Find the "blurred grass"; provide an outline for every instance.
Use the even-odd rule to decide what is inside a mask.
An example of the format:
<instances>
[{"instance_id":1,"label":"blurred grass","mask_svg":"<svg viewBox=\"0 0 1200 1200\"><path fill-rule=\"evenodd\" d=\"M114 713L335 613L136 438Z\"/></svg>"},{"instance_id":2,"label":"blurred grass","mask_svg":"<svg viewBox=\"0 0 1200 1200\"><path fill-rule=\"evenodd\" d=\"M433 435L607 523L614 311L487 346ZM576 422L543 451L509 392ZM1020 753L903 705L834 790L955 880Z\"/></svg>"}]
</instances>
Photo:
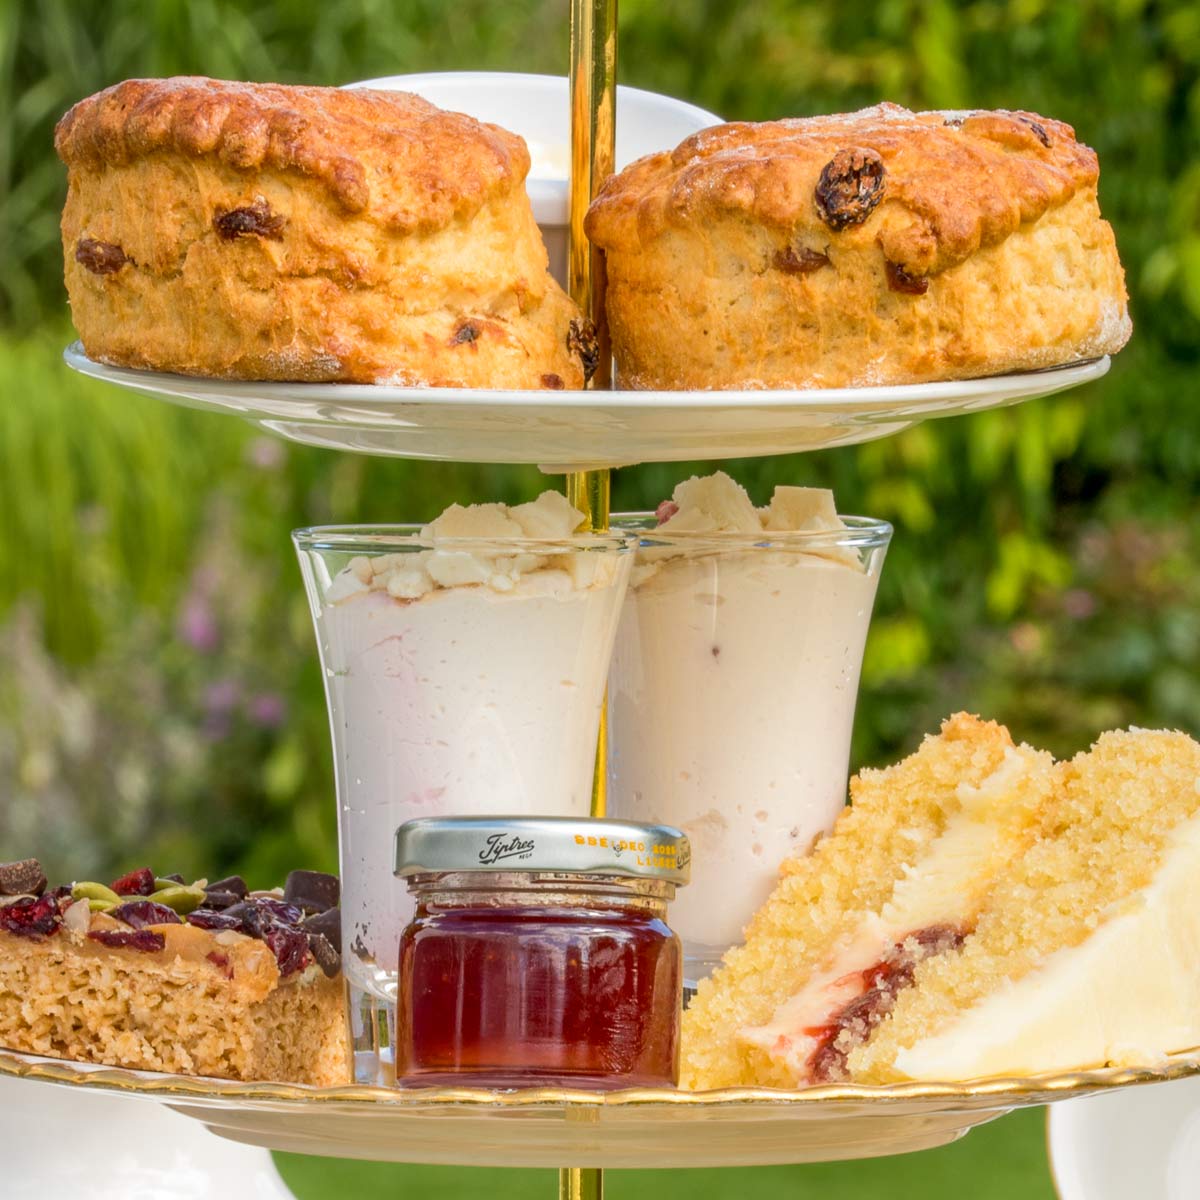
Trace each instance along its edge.
<instances>
[{"instance_id":1,"label":"blurred grass","mask_svg":"<svg viewBox=\"0 0 1200 1200\"><path fill-rule=\"evenodd\" d=\"M869 1197L885 1197L889 1200L1054 1200L1055 1193L1046 1164L1044 1111L1030 1108L977 1128L956 1144L916 1154L850 1162L730 1169L621 1170L605 1172L606 1200L743 1200L865 1200ZM554 1171L392 1165L276 1154L277 1167L298 1200L338 1200L352 1196L434 1196L441 1200L553 1200L558 1183Z\"/></svg>"}]
</instances>

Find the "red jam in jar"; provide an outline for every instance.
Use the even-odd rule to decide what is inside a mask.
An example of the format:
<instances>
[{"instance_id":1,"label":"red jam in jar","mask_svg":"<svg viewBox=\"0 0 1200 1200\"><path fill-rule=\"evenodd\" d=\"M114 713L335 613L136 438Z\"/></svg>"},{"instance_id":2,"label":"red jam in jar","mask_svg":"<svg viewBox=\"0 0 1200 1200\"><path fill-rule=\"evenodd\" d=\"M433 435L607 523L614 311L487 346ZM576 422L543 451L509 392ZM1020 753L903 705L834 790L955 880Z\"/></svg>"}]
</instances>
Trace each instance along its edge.
<instances>
[{"instance_id":1,"label":"red jam in jar","mask_svg":"<svg viewBox=\"0 0 1200 1200\"><path fill-rule=\"evenodd\" d=\"M675 829L622 822L547 818L450 818L409 822L397 832L397 874L406 877L417 902L416 914L401 940L396 1028L396 1074L400 1084L501 1087L566 1086L600 1089L673 1085L677 1082L681 985L681 946L664 917L676 884L686 882L689 856L686 838Z\"/></svg>"}]
</instances>

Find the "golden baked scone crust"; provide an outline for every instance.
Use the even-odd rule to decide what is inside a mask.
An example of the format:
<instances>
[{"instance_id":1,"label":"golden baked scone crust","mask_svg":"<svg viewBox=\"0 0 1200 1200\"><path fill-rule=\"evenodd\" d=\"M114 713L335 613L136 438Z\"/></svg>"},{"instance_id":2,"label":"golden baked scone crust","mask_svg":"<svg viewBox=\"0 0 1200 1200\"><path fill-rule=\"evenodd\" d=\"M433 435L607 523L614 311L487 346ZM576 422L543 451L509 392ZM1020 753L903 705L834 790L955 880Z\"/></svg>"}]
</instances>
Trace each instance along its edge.
<instances>
[{"instance_id":1,"label":"golden baked scone crust","mask_svg":"<svg viewBox=\"0 0 1200 1200\"><path fill-rule=\"evenodd\" d=\"M530 156L520 137L404 93L176 79L126 81L76 104L57 126L56 148L68 168L69 188L62 224L68 290L75 322L89 357L122 365L228 378L341 381L512 388L580 388L593 347L580 313L548 274L546 253L523 186Z\"/></svg>"},{"instance_id":2,"label":"golden baked scone crust","mask_svg":"<svg viewBox=\"0 0 1200 1200\"><path fill-rule=\"evenodd\" d=\"M1025 112L916 113L885 103L857 113L759 124L729 124L696 133L672 152L645 157L608 180L587 216L587 236L607 253L609 320L622 384L641 388L839 387L961 378L1058 364L1119 350L1130 334L1123 275L1111 229L1098 213L1098 160L1067 125Z\"/></svg>"}]
</instances>

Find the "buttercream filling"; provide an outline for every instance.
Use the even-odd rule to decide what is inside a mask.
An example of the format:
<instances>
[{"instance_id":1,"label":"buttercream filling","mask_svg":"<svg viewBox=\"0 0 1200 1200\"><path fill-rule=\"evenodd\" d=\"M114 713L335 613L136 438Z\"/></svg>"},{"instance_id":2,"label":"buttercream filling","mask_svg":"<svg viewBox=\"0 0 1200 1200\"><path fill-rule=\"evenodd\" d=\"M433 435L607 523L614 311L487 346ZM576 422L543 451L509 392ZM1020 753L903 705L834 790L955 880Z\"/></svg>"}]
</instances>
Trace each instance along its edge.
<instances>
[{"instance_id":1,"label":"buttercream filling","mask_svg":"<svg viewBox=\"0 0 1200 1200\"><path fill-rule=\"evenodd\" d=\"M1094 933L1081 943L1052 953L1039 968L989 994L939 1033L901 1051L894 1062L898 1072L915 1079L961 1080L985 1076L1049 1072L1092 1066L1155 1062L1169 1053L1200 1047L1200 818L1190 819L1176 829L1157 872L1148 886L1112 906Z\"/></svg>"}]
</instances>

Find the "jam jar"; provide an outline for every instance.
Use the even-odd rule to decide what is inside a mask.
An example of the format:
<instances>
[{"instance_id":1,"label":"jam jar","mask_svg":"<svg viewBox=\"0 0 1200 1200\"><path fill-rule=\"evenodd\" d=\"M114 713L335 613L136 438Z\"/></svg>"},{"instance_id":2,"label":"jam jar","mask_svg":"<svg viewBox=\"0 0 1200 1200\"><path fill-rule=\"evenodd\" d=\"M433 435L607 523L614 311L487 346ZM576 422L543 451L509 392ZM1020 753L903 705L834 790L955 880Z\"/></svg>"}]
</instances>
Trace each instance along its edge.
<instances>
[{"instance_id":1,"label":"jam jar","mask_svg":"<svg viewBox=\"0 0 1200 1200\"><path fill-rule=\"evenodd\" d=\"M690 849L685 835L671 827L619 821L564 818L465 817L409 820L397 830L395 870L413 893L417 912L401 938L396 1023L396 1076L401 1086L440 1085L494 1087L569 1086L600 1089L677 1084L681 1001L681 944L666 922L667 904L689 875Z\"/></svg>"}]
</instances>

